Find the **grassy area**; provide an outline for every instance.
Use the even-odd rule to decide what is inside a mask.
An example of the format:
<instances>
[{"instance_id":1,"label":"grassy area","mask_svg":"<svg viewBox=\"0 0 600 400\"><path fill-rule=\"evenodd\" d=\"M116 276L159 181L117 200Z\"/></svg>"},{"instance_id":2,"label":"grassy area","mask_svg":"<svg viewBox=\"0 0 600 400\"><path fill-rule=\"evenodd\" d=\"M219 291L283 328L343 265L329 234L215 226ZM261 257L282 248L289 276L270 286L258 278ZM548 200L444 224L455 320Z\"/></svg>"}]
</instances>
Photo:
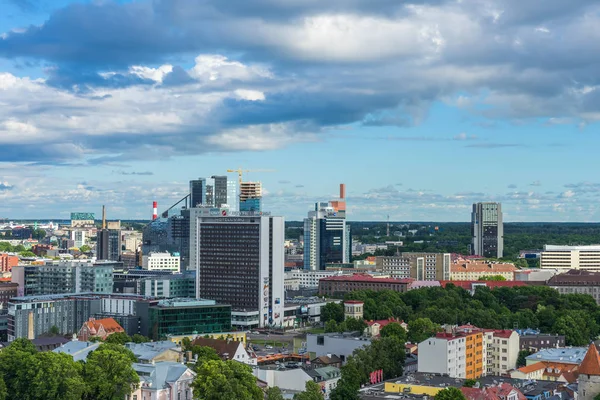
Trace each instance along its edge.
<instances>
[{"instance_id":1,"label":"grassy area","mask_svg":"<svg viewBox=\"0 0 600 400\"><path fill-rule=\"evenodd\" d=\"M310 329L306 331L307 333L314 334L320 334L325 333L325 329L321 327L316 327L311 329Z\"/></svg>"}]
</instances>

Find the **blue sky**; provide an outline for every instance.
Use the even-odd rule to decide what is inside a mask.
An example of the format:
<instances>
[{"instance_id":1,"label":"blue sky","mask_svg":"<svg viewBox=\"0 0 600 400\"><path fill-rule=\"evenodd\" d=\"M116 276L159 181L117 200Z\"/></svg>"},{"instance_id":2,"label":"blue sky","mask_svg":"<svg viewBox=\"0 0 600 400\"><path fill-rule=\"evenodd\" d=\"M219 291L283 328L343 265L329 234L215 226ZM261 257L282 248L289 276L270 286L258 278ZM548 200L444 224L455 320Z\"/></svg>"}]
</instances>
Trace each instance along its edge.
<instances>
[{"instance_id":1,"label":"blue sky","mask_svg":"<svg viewBox=\"0 0 600 400\"><path fill-rule=\"evenodd\" d=\"M335 198L339 182L347 183L349 216L352 220L390 220L467 221L473 201L501 201L507 221L600 221L600 180L597 176L600 109L600 4L591 0L528 2L513 0L331 0L325 3L315 0L182 0L92 1L0 0L0 218L61 218L73 211L99 212L104 203L111 218L149 218L153 199L165 207L184 196L189 179L224 173L228 168L271 169L275 171L249 174L247 178L261 180L265 189L264 208L296 220L302 218L313 202Z\"/></svg>"}]
</instances>

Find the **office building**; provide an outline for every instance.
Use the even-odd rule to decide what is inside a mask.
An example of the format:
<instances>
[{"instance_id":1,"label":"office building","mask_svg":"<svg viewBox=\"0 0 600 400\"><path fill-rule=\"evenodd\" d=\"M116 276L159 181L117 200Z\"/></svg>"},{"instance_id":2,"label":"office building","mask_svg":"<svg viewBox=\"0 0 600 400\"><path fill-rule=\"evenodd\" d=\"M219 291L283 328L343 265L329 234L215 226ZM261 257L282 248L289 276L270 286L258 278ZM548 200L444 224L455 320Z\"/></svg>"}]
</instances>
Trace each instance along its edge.
<instances>
[{"instance_id":1,"label":"office building","mask_svg":"<svg viewBox=\"0 0 600 400\"><path fill-rule=\"evenodd\" d=\"M122 239L120 221L110 222L106 221L105 207L103 205L103 210L102 229L97 231L97 239L96 256L98 260L120 261L122 250Z\"/></svg>"},{"instance_id":2,"label":"office building","mask_svg":"<svg viewBox=\"0 0 600 400\"><path fill-rule=\"evenodd\" d=\"M571 269L600 270L600 245L576 246L545 245L540 258L540 267L543 269L557 269L566 271Z\"/></svg>"},{"instance_id":3,"label":"office building","mask_svg":"<svg viewBox=\"0 0 600 400\"><path fill-rule=\"evenodd\" d=\"M239 191L238 182L235 180L227 180L227 203L230 211L235 212L239 211Z\"/></svg>"},{"instance_id":4,"label":"office building","mask_svg":"<svg viewBox=\"0 0 600 400\"><path fill-rule=\"evenodd\" d=\"M186 269L189 264L189 239L190 235L189 228L189 209L184 209L177 210L167 218L160 217L146 225L143 229L142 248L143 255L147 255L152 252L163 252L178 253L180 256L181 269Z\"/></svg>"},{"instance_id":5,"label":"office building","mask_svg":"<svg viewBox=\"0 0 600 400\"><path fill-rule=\"evenodd\" d=\"M206 187L206 201L204 205L209 206L214 206L214 186L209 184L207 184Z\"/></svg>"},{"instance_id":6,"label":"office building","mask_svg":"<svg viewBox=\"0 0 600 400\"><path fill-rule=\"evenodd\" d=\"M36 295L91 292L98 293L113 293L113 270L122 268L122 263L118 262L103 261L92 259L86 260L72 260L50 261L43 265L30 266L26 265L13 267L12 282L19 284L19 295Z\"/></svg>"},{"instance_id":7,"label":"office building","mask_svg":"<svg viewBox=\"0 0 600 400\"><path fill-rule=\"evenodd\" d=\"M299 287L302 288L318 289L320 279L327 278L333 276L337 276L344 275L344 273L340 271L330 270L304 270L296 269L285 273L286 279L299 279ZM346 275L350 275L349 273Z\"/></svg>"},{"instance_id":8,"label":"office building","mask_svg":"<svg viewBox=\"0 0 600 400\"><path fill-rule=\"evenodd\" d=\"M262 187L260 182L240 182L239 209L242 212L259 212L263 209L261 207L262 195Z\"/></svg>"},{"instance_id":9,"label":"office building","mask_svg":"<svg viewBox=\"0 0 600 400\"><path fill-rule=\"evenodd\" d=\"M150 332L148 332L148 336L154 340L161 340L169 336L187 335L204 333L227 332L231 330L231 305L217 304L214 300L196 299L169 299L160 301L149 307Z\"/></svg>"},{"instance_id":10,"label":"office building","mask_svg":"<svg viewBox=\"0 0 600 400\"><path fill-rule=\"evenodd\" d=\"M93 227L95 224L95 213L77 212L71 212L71 227L77 228L80 227Z\"/></svg>"},{"instance_id":11,"label":"office building","mask_svg":"<svg viewBox=\"0 0 600 400\"><path fill-rule=\"evenodd\" d=\"M475 281L482 279L500 276L508 281L513 281L515 277L515 272L519 270L513 264L507 263L503 263L475 260L461 260L451 264L450 280L463 281Z\"/></svg>"},{"instance_id":12,"label":"office building","mask_svg":"<svg viewBox=\"0 0 600 400\"><path fill-rule=\"evenodd\" d=\"M423 281L449 280L451 275L451 254L447 253L414 253L406 252L396 256L377 256L375 262L377 270L379 270L384 274L388 274L395 278L410 278Z\"/></svg>"},{"instance_id":13,"label":"office building","mask_svg":"<svg viewBox=\"0 0 600 400\"><path fill-rule=\"evenodd\" d=\"M314 211L309 212L307 217L304 221L304 270L324 270L326 264L337 263L347 263L351 262L351 251L352 241L350 231L350 227L346 222L345 184L340 184L340 199L328 202L320 202L315 204Z\"/></svg>"},{"instance_id":14,"label":"office building","mask_svg":"<svg viewBox=\"0 0 600 400\"><path fill-rule=\"evenodd\" d=\"M600 271L596 271L578 270L574 269L564 273L555 275L548 280L547 285L552 288L557 290L561 294L587 294L594 298L598 305L600 302Z\"/></svg>"},{"instance_id":15,"label":"office building","mask_svg":"<svg viewBox=\"0 0 600 400\"><path fill-rule=\"evenodd\" d=\"M73 243L75 247L79 248L86 244L86 235L87 231L79 229L75 230L71 230L71 240L73 240Z\"/></svg>"},{"instance_id":16,"label":"office building","mask_svg":"<svg viewBox=\"0 0 600 400\"><path fill-rule=\"evenodd\" d=\"M194 208L191 211L190 228L190 266L197 269L197 289L196 296L213 299L220 303L231 304L233 310L249 314L240 317L255 321L257 326L281 325L283 321L284 275L284 218L266 215L269 213L239 212L237 216L229 216L226 209Z\"/></svg>"},{"instance_id":17,"label":"office building","mask_svg":"<svg viewBox=\"0 0 600 400\"><path fill-rule=\"evenodd\" d=\"M135 294L140 294L145 296L159 298L195 298L196 284L195 274L185 273L187 274L175 274L164 276L146 277L138 281L139 290Z\"/></svg>"},{"instance_id":18,"label":"office building","mask_svg":"<svg viewBox=\"0 0 600 400\"><path fill-rule=\"evenodd\" d=\"M217 208L220 208L226 205L230 205L228 195L228 181L227 176L212 176L214 183L214 202L210 204ZM235 201L238 199L231 199Z\"/></svg>"},{"instance_id":19,"label":"office building","mask_svg":"<svg viewBox=\"0 0 600 400\"><path fill-rule=\"evenodd\" d=\"M471 218L471 231L472 235L471 254L491 258L501 258L503 255L503 217L500 203L490 202L474 203Z\"/></svg>"},{"instance_id":20,"label":"office building","mask_svg":"<svg viewBox=\"0 0 600 400\"><path fill-rule=\"evenodd\" d=\"M168 270L174 272L180 272L180 258L179 254L175 253L172 254L168 252L152 252L147 255L144 255L143 258L142 268L145 270Z\"/></svg>"},{"instance_id":21,"label":"office building","mask_svg":"<svg viewBox=\"0 0 600 400\"><path fill-rule=\"evenodd\" d=\"M375 291L384 290L391 290L399 292L407 292L412 279L384 278L380 278L365 274L355 274L350 276L335 276L324 278L319 281L319 295L336 296L342 296L349 292L360 290L371 290Z\"/></svg>"},{"instance_id":22,"label":"office building","mask_svg":"<svg viewBox=\"0 0 600 400\"><path fill-rule=\"evenodd\" d=\"M190 180L190 206L195 207L206 204L206 178L199 178L196 180Z\"/></svg>"},{"instance_id":23,"label":"office building","mask_svg":"<svg viewBox=\"0 0 600 400\"><path fill-rule=\"evenodd\" d=\"M0 273L10 272L14 266L18 265L19 261L19 257L16 255L4 253L0 253Z\"/></svg>"}]
</instances>

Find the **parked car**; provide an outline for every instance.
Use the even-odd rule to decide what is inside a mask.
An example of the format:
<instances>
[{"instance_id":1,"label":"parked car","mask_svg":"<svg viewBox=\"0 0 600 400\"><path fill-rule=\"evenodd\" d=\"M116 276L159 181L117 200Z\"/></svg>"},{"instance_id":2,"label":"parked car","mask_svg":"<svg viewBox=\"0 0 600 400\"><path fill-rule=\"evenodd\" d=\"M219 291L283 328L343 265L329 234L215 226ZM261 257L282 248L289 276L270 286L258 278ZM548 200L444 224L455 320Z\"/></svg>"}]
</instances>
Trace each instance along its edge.
<instances>
[{"instance_id":1,"label":"parked car","mask_svg":"<svg viewBox=\"0 0 600 400\"><path fill-rule=\"evenodd\" d=\"M271 350L269 349L273 349L273 346L269 345L266 345L265 348L266 349Z\"/></svg>"}]
</instances>

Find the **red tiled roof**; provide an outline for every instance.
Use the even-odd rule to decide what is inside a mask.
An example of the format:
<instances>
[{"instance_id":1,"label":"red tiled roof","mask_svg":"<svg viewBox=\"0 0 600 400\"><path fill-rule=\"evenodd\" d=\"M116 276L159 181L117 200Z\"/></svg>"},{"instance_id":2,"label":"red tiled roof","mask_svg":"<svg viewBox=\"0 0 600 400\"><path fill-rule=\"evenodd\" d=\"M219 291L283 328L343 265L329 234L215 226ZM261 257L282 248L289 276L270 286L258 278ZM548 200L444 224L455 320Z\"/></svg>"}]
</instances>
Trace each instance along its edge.
<instances>
[{"instance_id":1,"label":"red tiled roof","mask_svg":"<svg viewBox=\"0 0 600 400\"><path fill-rule=\"evenodd\" d=\"M506 338L510 338L514 332L513 330L492 330L494 334L495 337Z\"/></svg>"},{"instance_id":2,"label":"red tiled roof","mask_svg":"<svg viewBox=\"0 0 600 400\"><path fill-rule=\"evenodd\" d=\"M124 330L116 320L112 318L106 318L102 319L94 319L90 320L85 323L90 331L98 332L101 326L103 327L106 333L110 335L110 334L120 332L124 332Z\"/></svg>"},{"instance_id":3,"label":"red tiled roof","mask_svg":"<svg viewBox=\"0 0 600 400\"><path fill-rule=\"evenodd\" d=\"M506 399L512 391L516 391L518 396L518 400L525 400L526 398L520 391L513 386L507 383L502 383L497 386L488 387L482 388L476 388L462 387L460 390L468 400L495 400Z\"/></svg>"},{"instance_id":4,"label":"red tiled roof","mask_svg":"<svg viewBox=\"0 0 600 400\"><path fill-rule=\"evenodd\" d=\"M392 318L388 318L390 319L382 320L376 320L366 321L367 325L370 326L375 325L373 324L378 323L380 326L382 328L387 325L391 323L396 323L401 324L404 322L403 321Z\"/></svg>"},{"instance_id":5,"label":"red tiled roof","mask_svg":"<svg viewBox=\"0 0 600 400\"><path fill-rule=\"evenodd\" d=\"M582 362L579 367L579 373L589 375L600 375L600 356L596 347L593 343L589 347L587 352Z\"/></svg>"},{"instance_id":6,"label":"red tiled roof","mask_svg":"<svg viewBox=\"0 0 600 400\"><path fill-rule=\"evenodd\" d=\"M405 278L406 279L388 278L376 278L370 275L364 274L352 274L354 275L346 276L343 275L339 276L333 276L325 278L320 279L320 281L346 281L361 282L384 283L390 283L407 284L413 281L413 279Z\"/></svg>"},{"instance_id":7,"label":"red tiled roof","mask_svg":"<svg viewBox=\"0 0 600 400\"><path fill-rule=\"evenodd\" d=\"M479 285L484 285L491 289L499 287L513 287L526 286L526 283L522 281L440 281L442 287L446 287L449 284L453 284L458 287L468 290L472 289L474 284Z\"/></svg>"},{"instance_id":8,"label":"red tiled roof","mask_svg":"<svg viewBox=\"0 0 600 400\"><path fill-rule=\"evenodd\" d=\"M353 300L348 300L343 302L345 303L343 304L364 304L364 302L363 301Z\"/></svg>"}]
</instances>

